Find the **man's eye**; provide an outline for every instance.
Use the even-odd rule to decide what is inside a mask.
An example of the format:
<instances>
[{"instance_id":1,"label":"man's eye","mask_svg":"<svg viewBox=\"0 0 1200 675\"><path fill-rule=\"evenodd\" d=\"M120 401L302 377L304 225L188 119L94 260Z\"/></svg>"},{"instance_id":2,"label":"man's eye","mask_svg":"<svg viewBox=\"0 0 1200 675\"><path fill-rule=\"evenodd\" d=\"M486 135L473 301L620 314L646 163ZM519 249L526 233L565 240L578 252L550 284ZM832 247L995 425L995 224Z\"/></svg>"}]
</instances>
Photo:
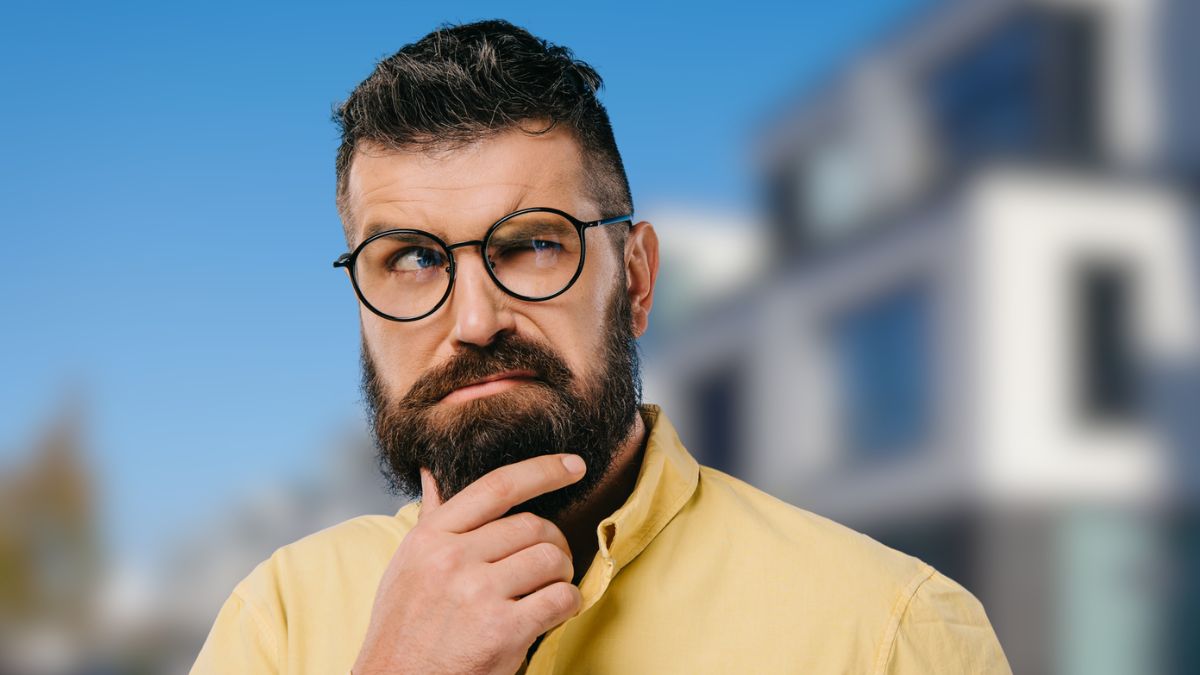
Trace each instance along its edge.
<instances>
[{"instance_id":1,"label":"man's eye","mask_svg":"<svg viewBox=\"0 0 1200 675\"><path fill-rule=\"evenodd\" d=\"M444 256L437 250L424 247L409 247L396 252L391 258L389 264L389 269L402 272L411 271L417 271L445 265Z\"/></svg>"},{"instance_id":2,"label":"man's eye","mask_svg":"<svg viewBox=\"0 0 1200 675\"><path fill-rule=\"evenodd\" d=\"M530 252L538 252L559 251L563 248L561 243L557 241L549 239L526 239L518 241L513 241L501 243L494 247L500 255Z\"/></svg>"},{"instance_id":3,"label":"man's eye","mask_svg":"<svg viewBox=\"0 0 1200 675\"><path fill-rule=\"evenodd\" d=\"M529 244L532 249L536 251L561 250L562 248L561 244L557 241L537 239L532 239Z\"/></svg>"}]
</instances>

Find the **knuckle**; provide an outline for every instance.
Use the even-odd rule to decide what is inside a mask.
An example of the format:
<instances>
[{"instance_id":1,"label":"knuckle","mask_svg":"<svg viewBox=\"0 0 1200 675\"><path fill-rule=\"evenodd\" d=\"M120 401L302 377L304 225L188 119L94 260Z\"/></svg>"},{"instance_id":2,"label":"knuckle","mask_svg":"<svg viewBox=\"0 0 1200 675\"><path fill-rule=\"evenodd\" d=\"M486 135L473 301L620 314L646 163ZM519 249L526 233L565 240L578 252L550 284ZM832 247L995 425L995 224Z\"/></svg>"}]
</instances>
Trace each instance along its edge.
<instances>
[{"instance_id":1,"label":"knuckle","mask_svg":"<svg viewBox=\"0 0 1200 675\"><path fill-rule=\"evenodd\" d=\"M518 528L524 533L536 536L541 535L544 530L543 519L529 512L523 512L518 514L514 517Z\"/></svg>"},{"instance_id":2,"label":"knuckle","mask_svg":"<svg viewBox=\"0 0 1200 675\"><path fill-rule=\"evenodd\" d=\"M545 482L550 483L558 482L570 475L560 457L556 455L544 456L544 460L540 465L542 472L542 476Z\"/></svg>"},{"instance_id":3,"label":"knuckle","mask_svg":"<svg viewBox=\"0 0 1200 675\"><path fill-rule=\"evenodd\" d=\"M485 489L490 496L494 499L501 502L509 500L515 492L516 487L513 481L508 475L503 472L494 472L488 476L484 485Z\"/></svg>"},{"instance_id":4,"label":"knuckle","mask_svg":"<svg viewBox=\"0 0 1200 675\"><path fill-rule=\"evenodd\" d=\"M574 613L580 602L579 591L571 584L563 582L549 587L547 595L547 606L556 616Z\"/></svg>"},{"instance_id":5,"label":"knuckle","mask_svg":"<svg viewBox=\"0 0 1200 675\"><path fill-rule=\"evenodd\" d=\"M540 542L533 547L535 554L543 565L548 568L553 569L559 568L565 556L560 548L553 544L546 542Z\"/></svg>"},{"instance_id":6,"label":"knuckle","mask_svg":"<svg viewBox=\"0 0 1200 675\"><path fill-rule=\"evenodd\" d=\"M482 603L489 597L490 585L484 577L477 575L470 576L463 580L460 586L460 591L467 600L472 603Z\"/></svg>"},{"instance_id":7,"label":"knuckle","mask_svg":"<svg viewBox=\"0 0 1200 675\"><path fill-rule=\"evenodd\" d=\"M565 580L571 579L573 575L573 564L569 556L555 544L542 542L535 546L540 569Z\"/></svg>"},{"instance_id":8,"label":"knuckle","mask_svg":"<svg viewBox=\"0 0 1200 675\"><path fill-rule=\"evenodd\" d=\"M566 541L565 537L560 529L553 522L543 518L539 519L541 525L543 538L547 541L560 543L565 545Z\"/></svg>"},{"instance_id":9,"label":"knuckle","mask_svg":"<svg viewBox=\"0 0 1200 675\"><path fill-rule=\"evenodd\" d=\"M444 575L450 574L456 571L462 563L464 558L464 554L461 548L454 544L448 543L436 549L436 550L429 555L429 564L432 570L436 573Z\"/></svg>"},{"instance_id":10,"label":"knuckle","mask_svg":"<svg viewBox=\"0 0 1200 675\"><path fill-rule=\"evenodd\" d=\"M566 545L566 540L560 529L554 523L547 519L538 517L538 539L544 541L564 546Z\"/></svg>"},{"instance_id":11,"label":"knuckle","mask_svg":"<svg viewBox=\"0 0 1200 675\"><path fill-rule=\"evenodd\" d=\"M419 524L411 529L404 537L401 543L402 546L419 549L425 546L429 538L428 530Z\"/></svg>"}]
</instances>

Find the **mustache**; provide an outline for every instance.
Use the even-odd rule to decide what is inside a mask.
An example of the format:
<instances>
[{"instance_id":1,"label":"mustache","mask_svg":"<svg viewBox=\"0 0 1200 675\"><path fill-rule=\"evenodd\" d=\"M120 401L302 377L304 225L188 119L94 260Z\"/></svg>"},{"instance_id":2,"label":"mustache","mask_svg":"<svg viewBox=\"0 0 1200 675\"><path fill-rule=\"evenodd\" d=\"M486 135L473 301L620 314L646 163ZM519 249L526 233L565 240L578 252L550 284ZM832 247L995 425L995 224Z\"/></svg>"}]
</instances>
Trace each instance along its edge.
<instances>
[{"instance_id":1,"label":"mustache","mask_svg":"<svg viewBox=\"0 0 1200 675\"><path fill-rule=\"evenodd\" d=\"M402 405L406 407L425 408L430 407L455 390L483 379L509 371L522 370L534 373L534 378L552 388L564 388L570 386L573 376L565 361L546 345L507 333L486 347L468 347L450 360L420 377L403 399Z\"/></svg>"}]
</instances>

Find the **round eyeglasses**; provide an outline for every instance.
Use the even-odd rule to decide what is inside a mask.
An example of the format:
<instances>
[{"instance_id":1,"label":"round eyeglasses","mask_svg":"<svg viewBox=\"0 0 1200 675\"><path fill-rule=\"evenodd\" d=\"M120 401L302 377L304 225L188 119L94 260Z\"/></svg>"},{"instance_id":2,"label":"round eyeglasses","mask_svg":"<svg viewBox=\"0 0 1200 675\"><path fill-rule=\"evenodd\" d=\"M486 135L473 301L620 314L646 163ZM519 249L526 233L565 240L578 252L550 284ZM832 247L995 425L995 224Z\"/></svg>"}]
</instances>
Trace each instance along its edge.
<instances>
[{"instance_id":1,"label":"round eyeglasses","mask_svg":"<svg viewBox=\"0 0 1200 675\"><path fill-rule=\"evenodd\" d=\"M582 272L586 249L586 229L625 222L632 228L632 214L586 222L555 208L535 207L516 211L501 218L488 229L483 239L448 244L433 234L417 229L390 229L370 235L351 252L339 256L332 266L347 268L357 296L370 311L386 319L397 321L415 321L429 316L442 306L450 295L456 274L455 248L479 245L486 271L496 285L508 295L525 301L545 301L561 295L573 285Z\"/></svg>"}]
</instances>

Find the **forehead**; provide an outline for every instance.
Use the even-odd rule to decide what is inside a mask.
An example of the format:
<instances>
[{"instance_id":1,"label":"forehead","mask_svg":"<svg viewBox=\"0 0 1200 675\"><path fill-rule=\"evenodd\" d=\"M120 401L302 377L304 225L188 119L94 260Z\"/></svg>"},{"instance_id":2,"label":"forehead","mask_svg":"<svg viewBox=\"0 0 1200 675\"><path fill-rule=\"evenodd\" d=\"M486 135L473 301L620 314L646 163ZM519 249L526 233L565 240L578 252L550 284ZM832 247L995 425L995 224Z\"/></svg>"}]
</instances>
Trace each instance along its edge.
<instances>
[{"instance_id":1,"label":"forehead","mask_svg":"<svg viewBox=\"0 0 1200 675\"><path fill-rule=\"evenodd\" d=\"M347 182L346 203L352 242L357 243L379 230L403 227L427 230L450 242L480 237L489 225L508 213L531 206L556 207L583 219L599 218L596 207L585 193L583 161L579 146L571 134L559 128L542 135L530 135L519 130L507 131L460 148L432 153L422 151L402 152L367 144L355 151Z\"/></svg>"}]
</instances>

